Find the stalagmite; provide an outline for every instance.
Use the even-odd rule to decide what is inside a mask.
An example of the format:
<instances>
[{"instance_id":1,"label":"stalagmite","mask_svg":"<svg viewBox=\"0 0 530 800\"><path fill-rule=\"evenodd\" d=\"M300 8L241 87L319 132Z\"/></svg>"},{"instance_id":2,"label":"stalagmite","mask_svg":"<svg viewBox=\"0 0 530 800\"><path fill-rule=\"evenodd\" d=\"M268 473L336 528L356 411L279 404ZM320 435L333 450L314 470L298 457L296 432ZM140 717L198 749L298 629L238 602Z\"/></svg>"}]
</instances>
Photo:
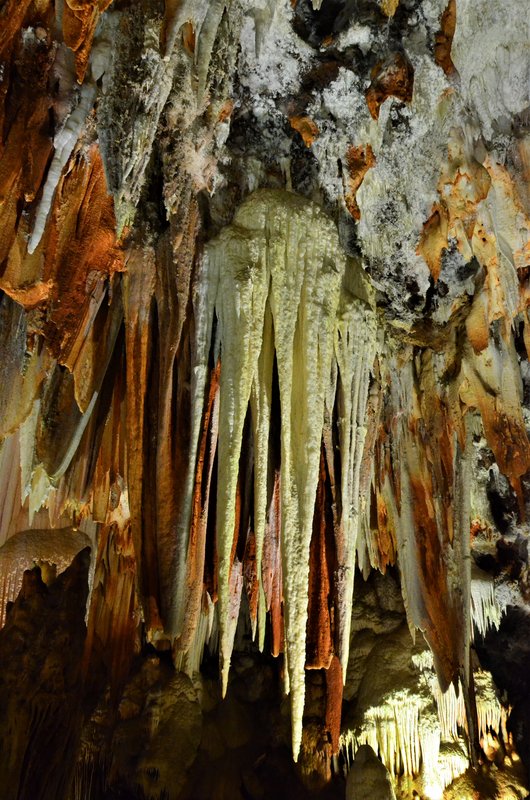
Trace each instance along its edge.
<instances>
[{"instance_id":1,"label":"stalagmite","mask_svg":"<svg viewBox=\"0 0 530 800\"><path fill-rule=\"evenodd\" d=\"M24 571L32 568L36 565L41 566L42 572L48 567L53 577L66 569L77 554L86 547L92 545L90 538L84 533L70 529L54 530L37 530L33 529L19 532L8 540L0 549L0 574L1 578L0 599L0 625L5 624L6 604L15 600L21 588Z\"/></svg>"}]
</instances>

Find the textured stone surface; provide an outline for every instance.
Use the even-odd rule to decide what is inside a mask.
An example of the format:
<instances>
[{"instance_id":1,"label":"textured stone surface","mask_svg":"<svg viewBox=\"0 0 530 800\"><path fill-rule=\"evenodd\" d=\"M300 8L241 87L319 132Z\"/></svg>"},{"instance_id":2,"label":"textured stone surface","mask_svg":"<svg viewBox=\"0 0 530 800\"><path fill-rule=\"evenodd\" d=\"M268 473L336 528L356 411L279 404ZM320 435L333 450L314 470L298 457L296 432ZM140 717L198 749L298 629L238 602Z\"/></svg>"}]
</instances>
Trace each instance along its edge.
<instances>
[{"instance_id":1,"label":"textured stone surface","mask_svg":"<svg viewBox=\"0 0 530 800\"><path fill-rule=\"evenodd\" d=\"M83 680L81 664L86 629L84 621L88 589L89 549L83 549L66 570L48 587L42 581L39 567L25 572L20 593L8 613L6 624L0 632L0 651L3 667L0 679L0 709L5 723L2 729L0 777L5 799L41 797L45 800L68 798L75 757L78 748L82 715L81 707Z\"/></svg>"},{"instance_id":2,"label":"textured stone surface","mask_svg":"<svg viewBox=\"0 0 530 800\"><path fill-rule=\"evenodd\" d=\"M529 19L513 0L214 0L56 0L7 0L0 11L0 581L4 603L16 597L22 567L42 563L50 594L40 585L35 597L53 596L53 563L61 570L76 554L66 530L94 544L84 650L70 663L68 649L53 655L83 676L79 724L99 726L109 755L99 761L89 749L69 756L60 790L66 793L74 765L74 800L92 792L159 797L170 780L171 705L181 705L191 732L175 770L186 797L193 798L192 774L210 797L218 774L219 796L274 796L285 777L286 793L344 793L343 773L352 758L338 752L343 682L346 717L354 697L359 700L357 730L380 726L376 749L395 780L396 795L410 796L419 773L437 775L437 784L416 784L429 798L472 765L459 785L506 789L518 747L529 766L525 701L515 693L516 740L506 729L506 716L474 653L504 681L521 658L503 624L526 614L529 597L527 537L530 508L530 276ZM272 713L259 718L268 734L252 733L252 709L266 693L269 651L278 660ZM224 722L217 692L198 690L203 655L220 659L220 677L228 699ZM407 688L402 747L381 739L397 691ZM248 650L250 637L256 684L228 670ZM211 740L198 746L199 706ZM12 554L24 537L30 543L13 570ZM154 663L162 691L157 695L146 676ZM416 665L425 638L434 660ZM190 677L198 699L186 700L184 673ZM15 649L6 659L14 675L22 655ZM281 752L272 753L273 731L281 730ZM300 766L286 765L289 739ZM131 709L130 738L120 712ZM131 740L143 741L144 763Z\"/></svg>"}]
</instances>

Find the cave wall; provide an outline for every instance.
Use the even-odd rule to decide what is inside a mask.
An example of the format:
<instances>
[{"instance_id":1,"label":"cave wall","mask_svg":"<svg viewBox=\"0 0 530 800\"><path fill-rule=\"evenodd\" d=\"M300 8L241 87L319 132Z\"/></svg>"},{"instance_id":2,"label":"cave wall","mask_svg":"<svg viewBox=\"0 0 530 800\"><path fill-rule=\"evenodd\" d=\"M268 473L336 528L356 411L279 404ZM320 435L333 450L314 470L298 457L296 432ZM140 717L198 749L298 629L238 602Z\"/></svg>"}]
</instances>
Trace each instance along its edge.
<instances>
[{"instance_id":1,"label":"cave wall","mask_svg":"<svg viewBox=\"0 0 530 800\"><path fill-rule=\"evenodd\" d=\"M69 743L63 776L41 790L57 797L170 797L255 796L289 785L293 796L349 796L372 777L400 796L449 797L456 778L462 798L484 781L483 796L513 782L513 798L526 796L517 750L529 767L525 705L506 677L526 651L498 645L527 612L527 523L530 501L529 287L530 21L515 2L455 0L214 0L54 0L5 0L0 9L0 612L5 640L31 583L41 604L34 617L64 635L65 646L46 636L41 646L75 672L78 710L64 722L62 738ZM4 782L15 797L35 790L30 765L63 748L21 716ZM45 606L88 544L92 558L78 598L83 618L75 634ZM205 742L211 715L230 715L231 680L240 684L235 729L258 708L263 732L210 752ZM28 610L19 635L29 653L6 644L6 664L30 687L43 659ZM267 785L265 768L206 780L231 747L244 765L259 760L261 746L275 778ZM362 599L381 574L387 583L372 603ZM174 775L168 740L183 742ZM49 709L67 702L59 685L51 690ZM253 698L244 658L261 688ZM379 775L367 746L380 758L386 772ZM380 658L384 681L371 680Z\"/></svg>"}]
</instances>

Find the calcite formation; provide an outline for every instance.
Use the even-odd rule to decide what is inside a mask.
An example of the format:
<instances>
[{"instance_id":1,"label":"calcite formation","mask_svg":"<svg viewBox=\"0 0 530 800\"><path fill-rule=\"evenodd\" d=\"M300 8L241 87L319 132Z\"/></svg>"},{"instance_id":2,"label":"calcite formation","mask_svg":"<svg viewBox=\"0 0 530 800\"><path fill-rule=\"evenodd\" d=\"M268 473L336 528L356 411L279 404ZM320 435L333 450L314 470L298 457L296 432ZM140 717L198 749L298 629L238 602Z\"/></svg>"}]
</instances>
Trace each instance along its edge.
<instances>
[{"instance_id":1,"label":"calcite formation","mask_svg":"<svg viewBox=\"0 0 530 800\"><path fill-rule=\"evenodd\" d=\"M229 663L239 612L244 565L237 557L237 536L255 536L253 582L248 597L257 596L257 604L249 607L255 623L259 617L260 637L264 642L265 617L272 604L263 591L262 570L272 573L277 565L263 560L263 544L267 531L267 496L273 368L276 363L279 401L281 469L280 478L281 576L285 621L285 653L292 697L293 751L297 757L302 733L302 725L310 553L325 418L332 419L335 402L339 410L338 432L341 461L341 515L336 545L337 570L341 576L337 586L337 648L345 669L348 654L349 614L353 592L354 558L359 517L359 474L365 431L364 422L370 373L375 347L375 322L368 285L359 265L346 258L340 249L336 228L318 207L288 193L265 191L253 194L237 212L232 225L206 247L208 280L218 284L213 307L217 318L221 368L219 389L218 462L217 530L219 632L223 687L226 692ZM242 440L249 405L253 436L254 484L253 532L248 519L236 521ZM332 647L318 666L330 667ZM245 502L240 495L240 515Z\"/></svg>"},{"instance_id":2,"label":"calcite formation","mask_svg":"<svg viewBox=\"0 0 530 800\"><path fill-rule=\"evenodd\" d=\"M0 620L0 705L6 718L0 768L6 798L92 798L339 797L376 792L389 797L449 798L497 791L525 797L523 766L530 769L530 713L524 694L527 645L524 630L529 592L527 533L530 508L530 194L530 19L512 0L137 0L6 0L0 10Z\"/></svg>"}]
</instances>

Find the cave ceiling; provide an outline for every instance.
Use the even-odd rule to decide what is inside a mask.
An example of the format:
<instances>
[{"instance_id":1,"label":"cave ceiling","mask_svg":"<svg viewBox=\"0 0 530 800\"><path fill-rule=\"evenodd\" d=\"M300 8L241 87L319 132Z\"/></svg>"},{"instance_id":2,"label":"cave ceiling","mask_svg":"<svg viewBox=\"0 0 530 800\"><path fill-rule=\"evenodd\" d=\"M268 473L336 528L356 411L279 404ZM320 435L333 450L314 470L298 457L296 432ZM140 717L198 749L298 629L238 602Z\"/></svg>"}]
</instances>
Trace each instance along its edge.
<instances>
[{"instance_id":1,"label":"cave ceiling","mask_svg":"<svg viewBox=\"0 0 530 800\"><path fill-rule=\"evenodd\" d=\"M530 581L528 548L530 491L530 14L515 0L4 0L0 6L0 625L0 711L7 722L0 736L0 780L5 800L175 800L281 798L526 798L530 760Z\"/></svg>"}]
</instances>

